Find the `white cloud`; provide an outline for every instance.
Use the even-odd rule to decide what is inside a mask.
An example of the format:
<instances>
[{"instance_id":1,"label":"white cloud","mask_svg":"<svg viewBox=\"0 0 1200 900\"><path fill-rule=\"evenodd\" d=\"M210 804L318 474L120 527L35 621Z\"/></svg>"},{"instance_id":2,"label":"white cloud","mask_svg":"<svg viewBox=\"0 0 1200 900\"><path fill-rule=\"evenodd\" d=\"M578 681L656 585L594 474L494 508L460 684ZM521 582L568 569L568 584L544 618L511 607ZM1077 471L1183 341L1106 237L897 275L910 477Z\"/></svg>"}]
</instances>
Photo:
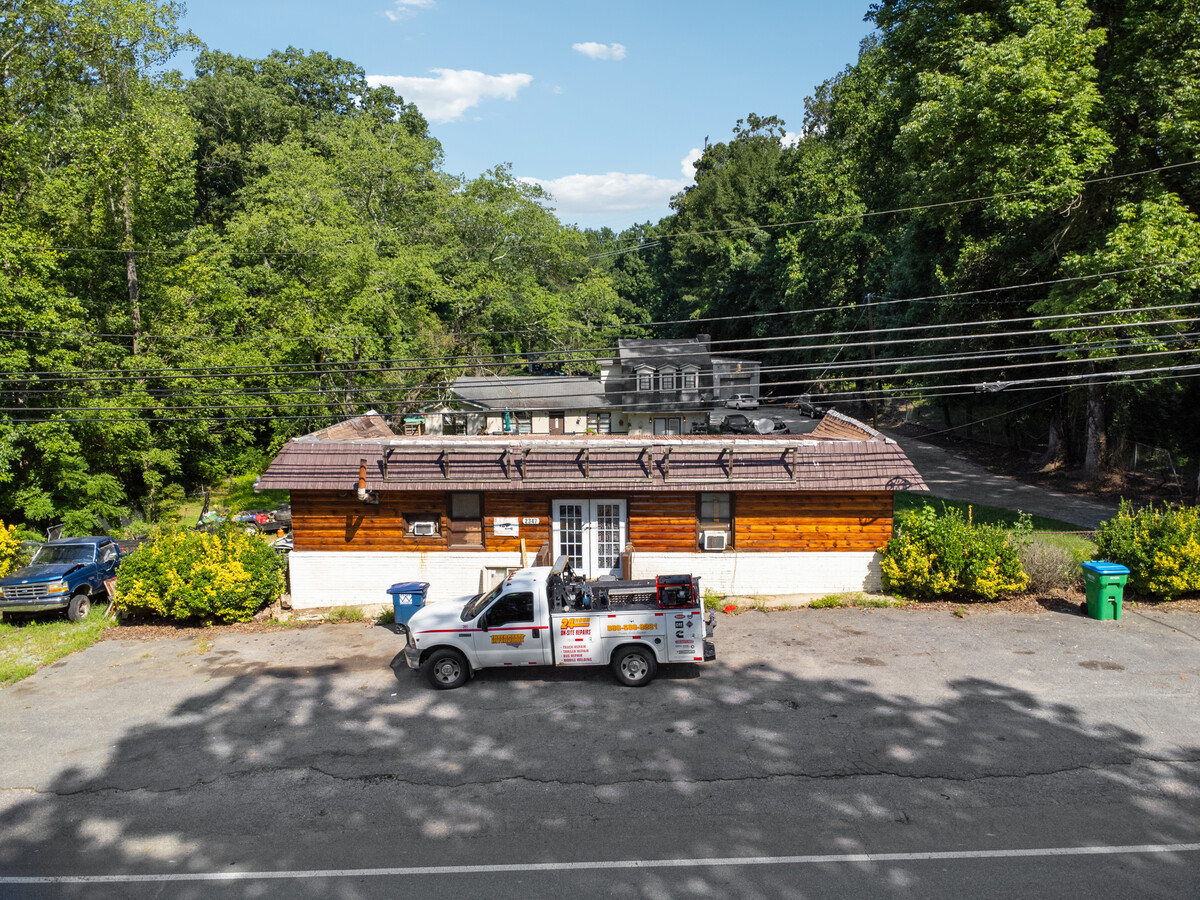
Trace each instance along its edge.
<instances>
[{"instance_id":1,"label":"white cloud","mask_svg":"<svg viewBox=\"0 0 1200 900\"><path fill-rule=\"evenodd\" d=\"M692 148L687 155L681 162L681 171L683 175L689 182L694 179L695 173L695 163L701 159L703 152L700 148Z\"/></svg>"},{"instance_id":2,"label":"white cloud","mask_svg":"<svg viewBox=\"0 0 1200 900\"><path fill-rule=\"evenodd\" d=\"M802 133L790 132L785 132L781 141L783 147L788 148L794 147L802 140L804 136Z\"/></svg>"},{"instance_id":3,"label":"white cloud","mask_svg":"<svg viewBox=\"0 0 1200 900\"><path fill-rule=\"evenodd\" d=\"M435 6L435 0L395 0L392 9L384 10L384 15L392 21L399 21L411 15L414 10L419 9L429 9Z\"/></svg>"},{"instance_id":4,"label":"white cloud","mask_svg":"<svg viewBox=\"0 0 1200 900\"><path fill-rule=\"evenodd\" d=\"M432 70L434 77L369 75L366 79L371 86L390 86L408 102L414 103L429 120L435 123L444 123L458 120L468 110L489 99L514 100L521 89L533 82L533 75L516 73L512 74L490 75L478 71L437 68Z\"/></svg>"},{"instance_id":5,"label":"white cloud","mask_svg":"<svg viewBox=\"0 0 1200 900\"><path fill-rule=\"evenodd\" d=\"M584 55L596 60L618 61L624 59L626 55L626 47L619 43L603 44L594 42L573 43L572 49Z\"/></svg>"},{"instance_id":6,"label":"white cloud","mask_svg":"<svg viewBox=\"0 0 1200 900\"><path fill-rule=\"evenodd\" d=\"M567 219L617 213L665 211L671 197L681 191L693 182L694 170L690 164L701 156L700 149L693 149L681 162L682 177L678 179L662 178L650 175L613 172L598 175L576 174L555 179L521 178L523 182L539 185L551 195L558 214Z\"/></svg>"}]
</instances>

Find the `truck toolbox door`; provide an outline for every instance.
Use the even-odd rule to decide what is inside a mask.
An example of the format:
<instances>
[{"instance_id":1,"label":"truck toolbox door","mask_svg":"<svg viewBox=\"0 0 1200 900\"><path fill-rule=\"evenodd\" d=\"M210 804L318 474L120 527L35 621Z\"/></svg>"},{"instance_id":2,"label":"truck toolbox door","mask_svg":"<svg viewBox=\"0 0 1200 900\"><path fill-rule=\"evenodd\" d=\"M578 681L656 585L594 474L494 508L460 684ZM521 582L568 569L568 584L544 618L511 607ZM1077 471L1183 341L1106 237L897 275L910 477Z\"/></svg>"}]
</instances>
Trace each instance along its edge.
<instances>
[{"instance_id":1,"label":"truck toolbox door","mask_svg":"<svg viewBox=\"0 0 1200 900\"><path fill-rule=\"evenodd\" d=\"M477 620L477 629L472 635L478 663L483 666L543 665L550 638L547 627L537 622L534 615L534 596L532 592L515 591L500 596Z\"/></svg>"}]
</instances>

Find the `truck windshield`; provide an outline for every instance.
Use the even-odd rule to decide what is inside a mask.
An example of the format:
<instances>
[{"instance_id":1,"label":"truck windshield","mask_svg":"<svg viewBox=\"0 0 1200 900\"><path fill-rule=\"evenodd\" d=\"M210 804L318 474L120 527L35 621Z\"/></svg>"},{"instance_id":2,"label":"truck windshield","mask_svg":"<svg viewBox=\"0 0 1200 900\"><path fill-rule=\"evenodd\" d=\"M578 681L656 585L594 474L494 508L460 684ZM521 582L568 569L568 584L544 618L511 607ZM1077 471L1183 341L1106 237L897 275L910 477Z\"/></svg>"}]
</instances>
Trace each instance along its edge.
<instances>
[{"instance_id":1,"label":"truck windshield","mask_svg":"<svg viewBox=\"0 0 1200 900\"><path fill-rule=\"evenodd\" d=\"M48 564L79 563L92 562L95 548L91 545L43 545L36 553L30 564Z\"/></svg>"},{"instance_id":2,"label":"truck windshield","mask_svg":"<svg viewBox=\"0 0 1200 900\"><path fill-rule=\"evenodd\" d=\"M468 621L474 618L488 606L494 599L500 595L504 587L503 581L488 592L478 595L466 604L461 614L462 621Z\"/></svg>"}]
</instances>

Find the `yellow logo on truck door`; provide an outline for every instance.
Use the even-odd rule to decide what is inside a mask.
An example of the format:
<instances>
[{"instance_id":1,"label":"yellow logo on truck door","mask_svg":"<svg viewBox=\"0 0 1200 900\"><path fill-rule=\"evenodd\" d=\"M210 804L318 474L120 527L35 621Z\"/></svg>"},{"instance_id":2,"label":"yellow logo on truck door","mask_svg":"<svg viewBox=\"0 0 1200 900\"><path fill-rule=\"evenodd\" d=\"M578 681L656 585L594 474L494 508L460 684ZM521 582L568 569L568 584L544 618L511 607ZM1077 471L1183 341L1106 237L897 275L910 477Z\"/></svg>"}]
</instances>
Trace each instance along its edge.
<instances>
[{"instance_id":1,"label":"yellow logo on truck door","mask_svg":"<svg viewBox=\"0 0 1200 900\"><path fill-rule=\"evenodd\" d=\"M522 645L526 636L522 633L509 633L507 634L498 634L490 636L492 644L506 644L518 646Z\"/></svg>"}]
</instances>

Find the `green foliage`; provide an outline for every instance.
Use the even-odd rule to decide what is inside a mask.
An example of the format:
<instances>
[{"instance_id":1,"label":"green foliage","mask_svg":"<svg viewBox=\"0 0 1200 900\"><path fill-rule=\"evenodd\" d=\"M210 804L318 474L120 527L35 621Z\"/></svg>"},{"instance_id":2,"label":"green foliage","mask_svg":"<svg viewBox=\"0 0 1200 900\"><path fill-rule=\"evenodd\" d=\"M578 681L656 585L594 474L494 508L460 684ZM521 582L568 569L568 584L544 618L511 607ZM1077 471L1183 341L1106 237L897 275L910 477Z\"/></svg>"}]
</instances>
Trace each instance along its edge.
<instances>
[{"instance_id":1,"label":"green foliage","mask_svg":"<svg viewBox=\"0 0 1200 900\"><path fill-rule=\"evenodd\" d=\"M366 620L366 615L361 607L350 607L342 606L332 608L325 614L324 619L327 623L333 624L356 623L362 622Z\"/></svg>"},{"instance_id":2,"label":"green foliage","mask_svg":"<svg viewBox=\"0 0 1200 900\"><path fill-rule=\"evenodd\" d=\"M1096 534L1096 558L1124 565L1131 570L1126 585L1142 596L1165 599L1200 591L1200 510L1196 507L1175 508L1151 505L1136 509L1123 502L1116 516L1103 524Z\"/></svg>"},{"instance_id":3,"label":"green foliage","mask_svg":"<svg viewBox=\"0 0 1200 900\"><path fill-rule=\"evenodd\" d=\"M941 515L929 507L901 514L896 521L893 536L880 554L884 589L902 596L924 599L964 594L993 600L1002 593L1022 590L1029 583L1019 561L1017 540L1002 528L990 525L977 525L952 508Z\"/></svg>"},{"instance_id":4,"label":"green foliage","mask_svg":"<svg viewBox=\"0 0 1200 900\"><path fill-rule=\"evenodd\" d=\"M842 606L842 600L840 595L828 595L814 600L810 603L810 607L814 609L833 608L837 608Z\"/></svg>"},{"instance_id":5,"label":"green foliage","mask_svg":"<svg viewBox=\"0 0 1200 900\"><path fill-rule=\"evenodd\" d=\"M283 589L283 561L264 541L230 527L214 533L202 533L177 529L158 530L149 542L125 558L119 570L117 607L124 613L148 613L172 619L215 619L228 622L248 621L255 612L278 599Z\"/></svg>"},{"instance_id":6,"label":"green foliage","mask_svg":"<svg viewBox=\"0 0 1200 900\"><path fill-rule=\"evenodd\" d=\"M723 608L724 604L724 597L711 589L705 589L703 592L703 601L705 610L717 610Z\"/></svg>"},{"instance_id":7,"label":"green foliage","mask_svg":"<svg viewBox=\"0 0 1200 900\"><path fill-rule=\"evenodd\" d=\"M1079 526L1060 520L1032 515L1004 508L940 498L934 498L925 493L901 492L894 494L894 514L898 517L905 512L929 508L937 512L953 511L979 525L996 525L1009 529L1021 529L1026 522L1031 529L1045 531L1077 531Z\"/></svg>"}]
</instances>

